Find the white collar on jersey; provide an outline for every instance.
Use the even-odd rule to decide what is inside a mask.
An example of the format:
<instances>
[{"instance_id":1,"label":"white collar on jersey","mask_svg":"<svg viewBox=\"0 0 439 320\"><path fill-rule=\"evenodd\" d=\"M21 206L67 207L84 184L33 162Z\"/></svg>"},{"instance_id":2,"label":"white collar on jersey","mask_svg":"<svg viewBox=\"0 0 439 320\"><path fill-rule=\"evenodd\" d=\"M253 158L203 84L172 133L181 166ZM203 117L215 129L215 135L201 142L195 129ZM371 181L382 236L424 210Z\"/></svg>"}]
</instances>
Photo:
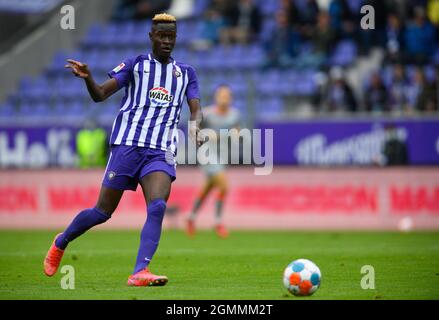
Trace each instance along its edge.
<instances>
[{"instance_id":1,"label":"white collar on jersey","mask_svg":"<svg viewBox=\"0 0 439 320\"><path fill-rule=\"evenodd\" d=\"M153 60L158 63L161 64L161 62L154 58L153 57L151 53L149 53L148 56L148 60ZM168 64L171 63L175 65L176 63L176 62L171 56L169 57L170 61Z\"/></svg>"}]
</instances>

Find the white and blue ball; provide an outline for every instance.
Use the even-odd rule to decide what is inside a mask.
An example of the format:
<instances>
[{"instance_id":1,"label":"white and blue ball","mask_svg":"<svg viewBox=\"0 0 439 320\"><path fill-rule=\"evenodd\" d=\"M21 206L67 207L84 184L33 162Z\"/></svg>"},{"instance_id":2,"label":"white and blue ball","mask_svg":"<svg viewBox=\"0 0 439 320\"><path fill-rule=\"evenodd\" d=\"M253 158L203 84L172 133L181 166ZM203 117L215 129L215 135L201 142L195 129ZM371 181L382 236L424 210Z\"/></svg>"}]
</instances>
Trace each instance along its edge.
<instances>
[{"instance_id":1,"label":"white and blue ball","mask_svg":"<svg viewBox=\"0 0 439 320\"><path fill-rule=\"evenodd\" d=\"M299 259L290 263L286 268L283 275L283 283L285 287L288 291L294 295L299 296L307 296L311 295L320 287L321 281L322 276L320 270L315 263L309 260L305 259Z\"/></svg>"}]
</instances>

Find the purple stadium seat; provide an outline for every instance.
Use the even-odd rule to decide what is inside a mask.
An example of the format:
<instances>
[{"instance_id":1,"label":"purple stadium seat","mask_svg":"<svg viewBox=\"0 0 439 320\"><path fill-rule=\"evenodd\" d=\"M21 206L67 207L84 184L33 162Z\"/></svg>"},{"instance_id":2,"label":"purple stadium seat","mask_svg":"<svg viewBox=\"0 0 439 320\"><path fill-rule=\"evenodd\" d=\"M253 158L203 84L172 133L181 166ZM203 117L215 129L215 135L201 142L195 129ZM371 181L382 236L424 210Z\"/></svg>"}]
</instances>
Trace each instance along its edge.
<instances>
[{"instance_id":1,"label":"purple stadium seat","mask_svg":"<svg viewBox=\"0 0 439 320\"><path fill-rule=\"evenodd\" d=\"M281 1L265 0L258 0L257 3L258 4L260 9L265 16L272 16L279 8L279 2Z\"/></svg>"},{"instance_id":2,"label":"purple stadium seat","mask_svg":"<svg viewBox=\"0 0 439 320\"><path fill-rule=\"evenodd\" d=\"M52 110L47 100L43 102L35 103L34 108L32 113L32 117L38 117L42 119L47 118L52 112Z\"/></svg>"},{"instance_id":3,"label":"purple stadium seat","mask_svg":"<svg viewBox=\"0 0 439 320\"><path fill-rule=\"evenodd\" d=\"M6 104L0 105L0 117L4 119L12 119L17 117L17 110L13 105L9 103L4 103Z\"/></svg>"},{"instance_id":4,"label":"purple stadium seat","mask_svg":"<svg viewBox=\"0 0 439 320\"><path fill-rule=\"evenodd\" d=\"M199 16L203 14L204 11L208 8L210 1L211 0L195 0L194 2L194 6L193 11L194 9L194 14L195 16Z\"/></svg>"},{"instance_id":5,"label":"purple stadium seat","mask_svg":"<svg viewBox=\"0 0 439 320\"><path fill-rule=\"evenodd\" d=\"M33 85L33 81L31 77L23 77L20 81L19 86L19 88L21 91L25 91L29 89Z\"/></svg>"},{"instance_id":6,"label":"purple stadium seat","mask_svg":"<svg viewBox=\"0 0 439 320\"><path fill-rule=\"evenodd\" d=\"M27 92L23 92L23 94L27 95L28 98L34 101L47 101L51 97L53 92L47 79L48 78L40 77L34 81L33 86L28 89Z\"/></svg>"},{"instance_id":7,"label":"purple stadium seat","mask_svg":"<svg viewBox=\"0 0 439 320\"><path fill-rule=\"evenodd\" d=\"M78 61L82 61L83 60L83 56L82 51L70 51L72 52L58 51L54 56L51 63L50 64L47 68L47 72L46 72L49 77L53 77L57 75L58 74L65 74L66 72L65 66L67 62L66 60L69 59L73 59Z\"/></svg>"},{"instance_id":8,"label":"purple stadium seat","mask_svg":"<svg viewBox=\"0 0 439 320\"><path fill-rule=\"evenodd\" d=\"M262 99L258 99L256 102L256 116L258 119L277 118L281 117L283 110L283 102L280 98L276 97L272 97L274 98Z\"/></svg>"},{"instance_id":9,"label":"purple stadium seat","mask_svg":"<svg viewBox=\"0 0 439 320\"><path fill-rule=\"evenodd\" d=\"M383 84L387 87L389 87L391 84L392 86L393 78L393 71L392 66L388 65L384 67L380 74L383 80Z\"/></svg>"},{"instance_id":10,"label":"purple stadium seat","mask_svg":"<svg viewBox=\"0 0 439 320\"><path fill-rule=\"evenodd\" d=\"M243 98L239 97L241 98L234 98L232 105L234 108L238 109L241 114L242 118L243 117L248 113L247 106L248 108L248 104L247 99Z\"/></svg>"},{"instance_id":11,"label":"purple stadium seat","mask_svg":"<svg viewBox=\"0 0 439 320\"><path fill-rule=\"evenodd\" d=\"M98 46L101 44L101 39L102 39L101 35L103 34L104 26L100 24L96 23L90 27L86 35L83 39L81 43L82 47L86 48Z\"/></svg>"},{"instance_id":12,"label":"purple stadium seat","mask_svg":"<svg viewBox=\"0 0 439 320\"><path fill-rule=\"evenodd\" d=\"M433 65L429 65L425 67L424 70L427 81L432 82L433 82L436 76L436 74L435 67Z\"/></svg>"},{"instance_id":13,"label":"purple stadium seat","mask_svg":"<svg viewBox=\"0 0 439 320\"><path fill-rule=\"evenodd\" d=\"M71 116L79 116L85 113L87 109L85 103L78 101L71 101L71 102L64 104L64 106L65 114Z\"/></svg>"},{"instance_id":14,"label":"purple stadium seat","mask_svg":"<svg viewBox=\"0 0 439 320\"><path fill-rule=\"evenodd\" d=\"M353 14L358 15L360 12L360 10L364 0L350 0L345 2L348 4L349 8Z\"/></svg>"},{"instance_id":15,"label":"purple stadium seat","mask_svg":"<svg viewBox=\"0 0 439 320\"><path fill-rule=\"evenodd\" d=\"M349 40L345 40L338 43L330 59L330 64L332 65L343 66L347 66L353 63L355 59L357 56L357 47L355 43L353 41Z\"/></svg>"},{"instance_id":16,"label":"purple stadium seat","mask_svg":"<svg viewBox=\"0 0 439 320\"><path fill-rule=\"evenodd\" d=\"M24 102L26 103L21 103L19 107L18 112L20 117L25 118L30 114L31 114L34 108L34 106L29 102Z\"/></svg>"},{"instance_id":17,"label":"purple stadium seat","mask_svg":"<svg viewBox=\"0 0 439 320\"><path fill-rule=\"evenodd\" d=\"M279 94L280 92L279 88L279 84L282 83L282 72L276 69L274 69L263 73L254 73L252 77L253 77L253 83L255 84L257 92L261 94L270 96Z\"/></svg>"},{"instance_id":18,"label":"purple stadium seat","mask_svg":"<svg viewBox=\"0 0 439 320\"><path fill-rule=\"evenodd\" d=\"M435 54L433 58L433 64L438 65L439 65L439 45L436 50Z\"/></svg>"},{"instance_id":19,"label":"purple stadium seat","mask_svg":"<svg viewBox=\"0 0 439 320\"><path fill-rule=\"evenodd\" d=\"M244 59L241 60L242 65L247 68L252 69L259 67L264 63L265 59L265 53L261 47L259 46L253 46L251 47L250 47Z\"/></svg>"}]
</instances>

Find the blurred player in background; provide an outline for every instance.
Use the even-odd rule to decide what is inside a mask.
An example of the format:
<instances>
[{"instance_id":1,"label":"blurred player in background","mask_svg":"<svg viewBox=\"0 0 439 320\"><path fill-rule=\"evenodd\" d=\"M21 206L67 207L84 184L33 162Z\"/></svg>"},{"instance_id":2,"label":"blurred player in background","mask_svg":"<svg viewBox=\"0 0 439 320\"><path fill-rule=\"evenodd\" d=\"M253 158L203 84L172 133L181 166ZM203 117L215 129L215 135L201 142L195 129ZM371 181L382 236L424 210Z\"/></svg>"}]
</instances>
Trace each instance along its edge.
<instances>
[{"instance_id":1,"label":"blurred player in background","mask_svg":"<svg viewBox=\"0 0 439 320\"><path fill-rule=\"evenodd\" d=\"M210 158L207 165L200 165L205 174L206 178L204 185L199 195L196 199L191 213L188 218L186 228L187 234L192 238L195 234L195 221L199 210L211 191L215 189L218 191L215 206L215 231L219 237L224 238L228 237L228 232L222 221L224 203L228 188L227 180L225 170L228 159L223 159L224 155L219 154L219 156L209 153ZM203 119L201 123L201 127L213 130L216 134L208 135L208 144L217 143L217 150L220 151L219 143L228 143L228 141L219 141L219 135L220 129L233 129L240 130L239 120L240 121L239 111L231 106L232 102L232 93L230 88L226 85L221 85L215 90L214 101L214 105L209 107L203 108Z\"/></svg>"},{"instance_id":2,"label":"blurred player in background","mask_svg":"<svg viewBox=\"0 0 439 320\"><path fill-rule=\"evenodd\" d=\"M90 168L105 167L108 150L107 145L108 147L107 134L103 128L98 127L96 123L93 119L87 119L84 124L84 127L79 130L76 136L76 146L78 157L79 167L83 169Z\"/></svg>"},{"instance_id":3,"label":"blurred player in background","mask_svg":"<svg viewBox=\"0 0 439 320\"><path fill-rule=\"evenodd\" d=\"M185 95L190 108L191 118L190 134L197 144L201 144L201 139L197 128L201 119L198 82L195 71L191 66L177 62L170 56L176 41L177 24L174 16L166 14L159 14L154 17L149 37L152 44L152 53L126 60L107 74L111 77L100 86L95 82L86 64L69 59L66 67L71 69L74 75L84 79L90 95L95 102L103 101L120 89L125 86L125 96L122 101L120 111L114 122L110 141L111 151L97 203L94 208L86 209L78 214L64 232L56 236L48 252L44 262L44 272L50 277L56 273L67 245L72 241L94 226L106 222L115 210L125 190L136 190L137 186L141 185L147 206L147 219L141 233L139 250L133 274L128 279L128 286L144 286L165 285L168 280L166 276L156 276L149 271L148 266L159 244L163 218L172 183L176 177L175 166L175 154L177 142L177 126Z\"/></svg>"}]
</instances>

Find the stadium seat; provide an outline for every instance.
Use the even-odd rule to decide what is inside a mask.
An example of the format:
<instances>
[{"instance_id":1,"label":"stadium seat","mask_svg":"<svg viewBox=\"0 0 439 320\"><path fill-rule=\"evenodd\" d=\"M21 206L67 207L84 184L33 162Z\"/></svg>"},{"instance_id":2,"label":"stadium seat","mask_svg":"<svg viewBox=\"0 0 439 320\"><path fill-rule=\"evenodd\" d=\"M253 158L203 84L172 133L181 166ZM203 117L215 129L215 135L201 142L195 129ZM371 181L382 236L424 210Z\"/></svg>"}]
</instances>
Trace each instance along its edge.
<instances>
[{"instance_id":1,"label":"stadium seat","mask_svg":"<svg viewBox=\"0 0 439 320\"><path fill-rule=\"evenodd\" d=\"M210 3L210 1L208 0L194 0L194 7L193 9L194 15L198 17L202 15L208 7Z\"/></svg>"},{"instance_id":2,"label":"stadium seat","mask_svg":"<svg viewBox=\"0 0 439 320\"><path fill-rule=\"evenodd\" d=\"M86 35L81 42L81 46L84 48L88 48L93 47L100 45L101 37L103 30L104 27L100 24L96 23L91 26L88 31Z\"/></svg>"},{"instance_id":3,"label":"stadium seat","mask_svg":"<svg viewBox=\"0 0 439 320\"><path fill-rule=\"evenodd\" d=\"M438 46L434 55L434 56L432 60L433 64L438 65L439 65L439 46Z\"/></svg>"},{"instance_id":4,"label":"stadium seat","mask_svg":"<svg viewBox=\"0 0 439 320\"><path fill-rule=\"evenodd\" d=\"M270 1L258 0L257 3L260 7L263 14L263 15L268 16L273 16L275 12L279 9L279 1Z\"/></svg>"},{"instance_id":5,"label":"stadium seat","mask_svg":"<svg viewBox=\"0 0 439 320\"><path fill-rule=\"evenodd\" d=\"M427 65L424 69L425 75L428 82L433 82L436 76L436 72L435 67L434 65Z\"/></svg>"},{"instance_id":6,"label":"stadium seat","mask_svg":"<svg viewBox=\"0 0 439 320\"><path fill-rule=\"evenodd\" d=\"M283 102L281 98L277 97L263 98L261 96L261 99L257 99L256 104L256 118L262 120L273 119L275 118L280 119L284 110L283 109Z\"/></svg>"},{"instance_id":7,"label":"stadium seat","mask_svg":"<svg viewBox=\"0 0 439 320\"><path fill-rule=\"evenodd\" d=\"M18 113L17 109L10 103L8 103L8 102L0 106L0 118L4 119L5 120L14 119L17 117Z\"/></svg>"},{"instance_id":8,"label":"stadium seat","mask_svg":"<svg viewBox=\"0 0 439 320\"><path fill-rule=\"evenodd\" d=\"M353 63L357 56L357 46L354 41L348 40L344 40L340 42L339 42L336 47L330 59L330 65L335 66L340 66L345 67Z\"/></svg>"}]
</instances>

